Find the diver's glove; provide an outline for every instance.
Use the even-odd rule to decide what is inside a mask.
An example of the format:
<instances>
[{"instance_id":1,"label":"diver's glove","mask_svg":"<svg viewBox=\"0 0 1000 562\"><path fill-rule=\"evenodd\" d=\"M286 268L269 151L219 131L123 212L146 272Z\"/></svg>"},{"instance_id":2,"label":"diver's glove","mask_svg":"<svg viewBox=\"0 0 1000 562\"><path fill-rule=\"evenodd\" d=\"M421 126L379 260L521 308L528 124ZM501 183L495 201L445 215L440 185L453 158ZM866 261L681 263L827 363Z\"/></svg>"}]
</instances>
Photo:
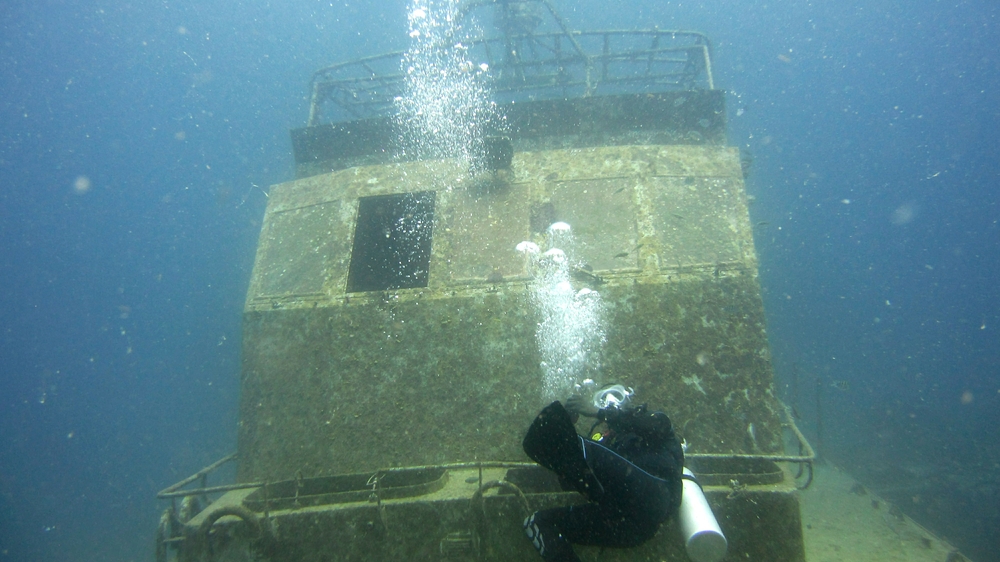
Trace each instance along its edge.
<instances>
[{"instance_id":1,"label":"diver's glove","mask_svg":"<svg viewBox=\"0 0 1000 562\"><path fill-rule=\"evenodd\" d=\"M598 408L591 402L581 395L577 394L570 397L566 400L564 407L569 413L594 418L598 417Z\"/></svg>"}]
</instances>

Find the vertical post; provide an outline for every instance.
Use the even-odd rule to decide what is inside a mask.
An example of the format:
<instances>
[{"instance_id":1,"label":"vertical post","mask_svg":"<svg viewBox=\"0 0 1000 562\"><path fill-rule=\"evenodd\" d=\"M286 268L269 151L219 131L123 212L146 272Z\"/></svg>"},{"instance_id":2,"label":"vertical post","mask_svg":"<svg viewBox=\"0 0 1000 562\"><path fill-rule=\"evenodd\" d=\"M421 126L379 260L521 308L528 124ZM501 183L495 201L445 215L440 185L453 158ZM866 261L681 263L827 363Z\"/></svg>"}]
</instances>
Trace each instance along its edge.
<instances>
[{"instance_id":1,"label":"vertical post","mask_svg":"<svg viewBox=\"0 0 1000 562\"><path fill-rule=\"evenodd\" d=\"M797 408L799 396L799 368L798 363L793 363L791 371L791 389L790 402L793 408L797 411Z\"/></svg>"},{"instance_id":2,"label":"vertical post","mask_svg":"<svg viewBox=\"0 0 1000 562\"><path fill-rule=\"evenodd\" d=\"M652 43L649 51L649 55L647 59L646 76L649 76L653 70L653 64L658 54L659 47L660 35L658 31L654 32Z\"/></svg>"},{"instance_id":3,"label":"vertical post","mask_svg":"<svg viewBox=\"0 0 1000 562\"><path fill-rule=\"evenodd\" d=\"M610 38L608 33L604 33L603 36L602 63L602 67L601 78L602 82L606 82L608 79L608 73L610 50Z\"/></svg>"},{"instance_id":4,"label":"vertical post","mask_svg":"<svg viewBox=\"0 0 1000 562\"><path fill-rule=\"evenodd\" d=\"M702 45L703 57L704 57L706 73L708 84L710 90L714 90L714 82L712 74L711 60L710 53L709 49L707 45Z\"/></svg>"},{"instance_id":5,"label":"vertical post","mask_svg":"<svg viewBox=\"0 0 1000 562\"><path fill-rule=\"evenodd\" d=\"M307 126L311 127L319 124L318 122L320 118L319 108L320 100L318 99L319 83L314 79L312 86L312 90L310 99L309 118L308 116Z\"/></svg>"},{"instance_id":6,"label":"vertical post","mask_svg":"<svg viewBox=\"0 0 1000 562\"><path fill-rule=\"evenodd\" d=\"M593 62L583 49L570 30L566 26L559 14L548 0L540 0L546 7L555 20L561 31L569 40L577 53L581 58L585 64L586 78L586 90L583 97L589 97L593 94L591 83L592 78L591 74Z\"/></svg>"},{"instance_id":7,"label":"vertical post","mask_svg":"<svg viewBox=\"0 0 1000 562\"><path fill-rule=\"evenodd\" d=\"M823 440L823 412L822 405L823 383L823 377L817 377L816 382L816 391L815 395L816 399L816 420L817 442L816 452L817 450L817 457L825 452Z\"/></svg>"}]
</instances>

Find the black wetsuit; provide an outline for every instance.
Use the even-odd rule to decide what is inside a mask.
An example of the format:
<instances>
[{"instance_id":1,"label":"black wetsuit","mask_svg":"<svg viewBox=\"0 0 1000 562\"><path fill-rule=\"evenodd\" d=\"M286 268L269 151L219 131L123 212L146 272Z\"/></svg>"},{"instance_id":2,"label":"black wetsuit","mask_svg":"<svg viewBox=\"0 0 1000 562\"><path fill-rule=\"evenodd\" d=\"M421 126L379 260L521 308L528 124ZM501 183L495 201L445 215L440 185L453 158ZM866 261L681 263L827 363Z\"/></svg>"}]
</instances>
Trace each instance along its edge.
<instances>
[{"instance_id":1,"label":"black wetsuit","mask_svg":"<svg viewBox=\"0 0 1000 562\"><path fill-rule=\"evenodd\" d=\"M558 400L542 410L528 431L523 444L526 453L534 460L557 474L564 487L578 491L590 500L587 504L548 509L536 512L524 521L525 532L546 562L570 562L579 560L573 551L571 544L617 547L637 546L653 537L663 522L677 513L681 501L682 487L683 451L673 431L669 418L661 412L648 412L645 406L623 410L608 407L597 414L612 431L600 443L577 435L569 414Z\"/></svg>"}]
</instances>

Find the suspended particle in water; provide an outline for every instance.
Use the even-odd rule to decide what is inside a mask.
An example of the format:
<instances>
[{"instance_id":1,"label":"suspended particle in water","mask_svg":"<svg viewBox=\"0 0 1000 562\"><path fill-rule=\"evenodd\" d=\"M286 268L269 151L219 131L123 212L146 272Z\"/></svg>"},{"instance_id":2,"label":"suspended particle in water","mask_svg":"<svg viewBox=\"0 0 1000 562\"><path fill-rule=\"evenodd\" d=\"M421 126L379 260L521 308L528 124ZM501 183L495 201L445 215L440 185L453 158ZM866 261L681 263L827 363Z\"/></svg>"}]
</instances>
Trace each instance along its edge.
<instances>
[{"instance_id":1,"label":"suspended particle in water","mask_svg":"<svg viewBox=\"0 0 1000 562\"><path fill-rule=\"evenodd\" d=\"M917 214L917 209L914 203L909 202L901 205L892 212L890 216L890 222L894 225L898 226L907 224L913 221Z\"/></svg>"},{"instance_id":2,"label":"suspended particle in water","mask_svg":"<svg viewBox=\"0 0 1000 562\"><path fill-rule=\"evenodd\" d=\"M710 356L707 352L703 351L696 354L696 361L699 366L705 366L709 364Z\"/></svg>"},{"instance_id":3,"label":"suspended particle in water","mask_svg":"<svg viewBox=\"0 0 1000 562\"><path fill-rule=\"evenodd\" d=\"M85 194L91 190L92 184L90 179L87 176L81 175L76 178L74 182L73 187L75 193L81 195Z\"/></svg>"}]
</instances>

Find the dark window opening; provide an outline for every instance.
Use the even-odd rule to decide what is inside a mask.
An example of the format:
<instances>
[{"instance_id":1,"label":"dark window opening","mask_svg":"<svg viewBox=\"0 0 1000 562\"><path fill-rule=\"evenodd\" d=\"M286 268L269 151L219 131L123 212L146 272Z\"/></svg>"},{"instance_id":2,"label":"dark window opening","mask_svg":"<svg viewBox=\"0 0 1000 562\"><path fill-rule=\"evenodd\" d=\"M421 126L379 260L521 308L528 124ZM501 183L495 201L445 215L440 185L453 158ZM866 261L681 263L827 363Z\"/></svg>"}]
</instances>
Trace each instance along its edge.
<instances>
[{"instance_id":1,"label":"dark window opening","mask_svg":"<svg viewBox=\"0 0 1000 562\"><path fill-rule=\"evenodd\" d=\"M432 226L434 214L435 191L364 197L360 199L347 286L347 292L373 291L427 287L432 241Z\"/></svg>"}]
</instances>

